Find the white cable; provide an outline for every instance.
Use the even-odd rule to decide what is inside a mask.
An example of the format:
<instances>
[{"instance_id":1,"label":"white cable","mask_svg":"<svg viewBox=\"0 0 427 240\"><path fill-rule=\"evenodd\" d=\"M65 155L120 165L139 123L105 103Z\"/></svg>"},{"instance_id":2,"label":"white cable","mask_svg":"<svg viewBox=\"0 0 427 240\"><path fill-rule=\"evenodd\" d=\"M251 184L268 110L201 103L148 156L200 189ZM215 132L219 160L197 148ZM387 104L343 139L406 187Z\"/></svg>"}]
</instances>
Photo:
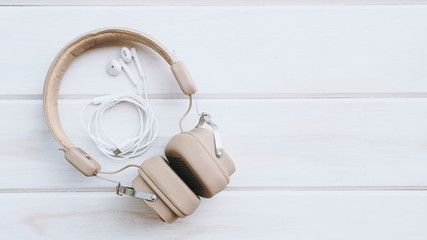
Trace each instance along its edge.
<instances>
[{"instance_id":1,"label":"white cable","mask_svg":"<svg viewBox=\"0 0 427 240\"><path fill-rule=\"evenodd\" d=\"M192 94L194 95L194 98L193 98L195 102L196 109L196 113L198 116L202 116L201 115L199 111L198 103L196 93Z\"/></svg>"},{"instance_id":2,"label":"white cable","mask_svg":"<svg viewBox=\"0 0 427 240\"><path fill-rule=\"evenodd\" d=\"M147 100L142 97L141 87L138 83L138 89L139 95L131 93L108 95L107 96L95 97L92 102L87 104L81 111L81 122L85 129L100 151L109 158L117 160L139 156L146 151L157 136L159 128L157 119L154 115L153 111ZM120 103L125 103L123 102L133 104L138 109L139 123L136 132L134 136L119 144L108 134L103 125L103 116L105 112ZM96 110L91 114L87 123L84 122L83 113L89 104L100 104Z\"/></svg>"}]
</instances>

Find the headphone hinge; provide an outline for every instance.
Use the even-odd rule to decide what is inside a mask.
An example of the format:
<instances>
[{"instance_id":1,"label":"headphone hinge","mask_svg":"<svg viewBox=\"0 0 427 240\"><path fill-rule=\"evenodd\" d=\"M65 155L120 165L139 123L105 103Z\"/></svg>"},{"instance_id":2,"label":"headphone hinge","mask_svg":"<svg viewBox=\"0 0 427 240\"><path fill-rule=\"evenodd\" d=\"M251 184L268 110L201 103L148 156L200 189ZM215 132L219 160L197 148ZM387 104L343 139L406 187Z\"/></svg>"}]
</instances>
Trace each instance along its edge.
<instances>
[{"instance_id":1,"label":"headphone hinge","mask_svg":"<svg viewBox=\"0 0 427 240\"><path fill-rule=\"evenodd\" d=\"M223 150L221 138L219 132L219 126L212 122L211 117L211 115L205 112L202 112L200 116L199 122L195 128L199 128L205 123L209 125L212 129L213 135L214 135L215 151L216 155L218 158L222 157L223 153Z\"/></svg>"},{"instance_id":2,"label":"headphone hinge","mask_svg":"<svg viewBox=\"0 0 427 240\"><path fill-rule=\"evenodd\" d=\"M139 191L131 187L123 186L119 183L118 184L116 187L116 194L121 196L125 195L133 197L141 198L148 201L156 201L157 199L157 195L155 194Z\"/></svg>"}]
</instances>

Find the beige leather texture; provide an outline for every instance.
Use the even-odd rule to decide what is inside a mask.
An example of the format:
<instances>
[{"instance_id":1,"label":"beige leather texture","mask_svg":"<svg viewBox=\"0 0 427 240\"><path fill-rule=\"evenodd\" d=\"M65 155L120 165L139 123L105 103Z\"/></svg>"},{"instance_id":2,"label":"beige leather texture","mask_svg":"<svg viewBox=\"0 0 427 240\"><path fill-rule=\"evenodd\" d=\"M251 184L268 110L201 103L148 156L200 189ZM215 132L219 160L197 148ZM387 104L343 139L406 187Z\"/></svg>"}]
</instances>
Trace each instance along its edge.
<instances>
[{"instance_id":1,"label":"beige leather texture","mask_svg":"<svg viewBox=\"0 0 427 240\"><path fill-rule=\"evenodd\" d=\"M192 191L169 166L165 159L160 156L156 156L142 162L139 172L140 177L145 183L158 197L162 202L157 204L158 200L154 202L146 201L149 206L164 220L168 222L171 214L164 208L166 207L178 217L185 217L191 214L196 210L200 203L199 197L192 192ZM132 186L139 191L138 186Z\"/></svg>"},{"instance_id":2,"label":"beige leather texture","mask_svg":"<svg viewBox=\"0 0 427 240\"><path fill-rule=\"evenodd\" d=\"M196 92L197 92L197 88L188 71L186 67L183 62L179 61L178 61L171 66L172 71L183 93L187 95L190 95Z\"/></svg>"},{"instance_id":3,"label":"beige leather texture","mask_svg":"<svg viewBox=\"0 0 427 240\"><path fill-rule=\"evenodd\" d=\"M144 200L147 205L158 215L161 220L165 222L170 223L174 222L178 217L163 201L162 199L158 198L157 200L153 202L145 200ZM132 184L133 188L139 191L141 191L155 194L154 190L152 190L148 184L144 181L140 175L139 175L133 180Z\"/></svg>"},{"instance_id":4,"label":"beige leather texture","mask_svg":"<svg viewBox=\"0 0 427 240\"><path fill-rule=\"evenodd\" d=\"M179 134L173 137L166 147L165 151L168 161L160 156L153 157L143 162L139 170L139 174L132 182L134 189L141 191L156 194L158 198L154 201L144 200L155 213L165 222L173 222L179 217L183 218L193 213L201 203L198 195L208 198L212 197L226 187L230 180L230 176L235 172L235 166L229 155L224 150L222 158L216 158L214 137L211 131L201 128L197 128L190 131ZM196 92L197 88L184 64L176 60L168 50L153 38L142 32L121 28L95 30L85 34L71 42L61 50L53 62L46 77L44 89L44 110L47 124L54 137L65 148L65 157L69 162L86 176L92 176L97 174L102 167L84 151L75 147L64 131L59 118L58 107L58 97L61 81L68 67L75 58L85 51L100 44L116 41L133 41L148 46L162 56L169 65L184 95L190 95Z\"/></svg>"},{"instance_id":5,"label":"beige leather texture","mask_svg":"<svg viewBox=\"0 0 427 240\"><path fill-rule=\"evenodd\" d=\"M150 36L144 33L132 30L121 28L109 28L107 29L100 29L84 34L71 42L61 50L54 60L50 68L46 77L44 89L44 108L47 124L53 135L60 144L66 149L70 148L74 146L65 133L60 122L58 111L58 97L61 81L68 67L75 58L88 49L104 43L124 40L138 42L151 48L164 58L171 67L178 63L171 53L160 43ZM188 95L189 92L196 90L194 83L185 68L179 63L180 74L178 74L179 80L177 80L184 93Z\"/></svg>"},{"instance_id":6,"label":"beige leather texture","mask_svg":"<svg viewBox=\"0 0 427 240\"><path fill-rule=\"evenodd\" d=\"M210 130L202 128L195 128L188 132L185 132L174 136L167 145L165 149L165 154L172 168L197 195L207 198L211 198L226 187L230 180L230 176L235 172L235 166L229 155L224 151L222 158L217 158L215 154L214 139L212 132Z\"/></svg>"},{"instance_id":7,"label":"beige leather texture","mask_svg":"<svg viewBox=\"0 0 427 240\"><path fill-rule=\"evenodd\" d=\"M68 149L67 149L65 153L65 157L68 162L69 162L76 168L86 176L91 176L96 175L97 171L101 169L101 167L99 163L88 155L88 154L84 152L80 149L78 148L72 147Z\"/></svg>"}]
</instances>

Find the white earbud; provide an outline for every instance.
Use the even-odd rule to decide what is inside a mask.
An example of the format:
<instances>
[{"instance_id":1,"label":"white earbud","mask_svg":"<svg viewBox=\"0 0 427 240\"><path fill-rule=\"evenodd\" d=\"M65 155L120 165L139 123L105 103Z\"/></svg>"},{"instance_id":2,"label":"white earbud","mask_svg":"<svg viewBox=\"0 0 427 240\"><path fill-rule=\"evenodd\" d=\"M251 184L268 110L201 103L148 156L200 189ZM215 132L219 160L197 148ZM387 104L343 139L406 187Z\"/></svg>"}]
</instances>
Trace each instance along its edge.
<instances>
[{"instance_id":1,"label":"white earbud","mask_svg":"<svg viewBox=\"0 0 427 240\"><path fill-rule=\"evenodd\" d=\"M124 47L121 50L121 58L127 63L131 62L131 61L133 57L131 51L128 49L130 48Z\"/></svg>"},{"instance_id":2,"label":"white earbud","mask_svg":"<svg viewBox=\"0 0 427 240\"><path fill-rule=\"evenodd\" d=\"M145 76L145 74L141 64L140 60L135 48L131 48L129 51L129 48L125 47L124 46L121 50L121 58L122 58L124 62L128 63L132 61L132 57L134 59L140 76L143 80Z\"/></svg>"},{"instance_id":3,"label":"white earbud","mask_svg":"<svg viewBox=\"0 0 427 240\"><path fill-rule=\"evenodd\" d=\"M122 58L118 59L114 59L110 60L107 66L107 72L111 75L115 76L119 74L120 74L122 68L123 68L130 79L135 86L139 85L138 84L138 82L135 77L131 72L129 68Z\"/></svg>"},{"instance_id":4,"label":"white earbud","mask_svg":"<svg viewBox=\"0 0 427 240\"><path fill-rule=\"evenodd\" d=\"M139 58L135 48L128 48L124 47L121 51L121 58L117 59L113 59L108 62L106 69L109 74L114 76L119 75L123 68L127 75L138 90L138 94L132 93L125 93L94 97L91 103L98 106L95 112L90 116L89 121L85 123L83 117L83 113L86 107L82 108L80 119L84 127L89 134L90 138L94 141L99 150L107 156L113 159L126 159L138 156L145 152L156 138L159 130L158 122L148 101L147 91L145 81L145 75ZM130 138L118 145L105 131L102 125L102 117L106 111L122 102L126 102L135 106L139 114L139 126L132 138ZM127 63L131 62L134 58L141 79L133 75Z\"/></svg>"}]
</instances>

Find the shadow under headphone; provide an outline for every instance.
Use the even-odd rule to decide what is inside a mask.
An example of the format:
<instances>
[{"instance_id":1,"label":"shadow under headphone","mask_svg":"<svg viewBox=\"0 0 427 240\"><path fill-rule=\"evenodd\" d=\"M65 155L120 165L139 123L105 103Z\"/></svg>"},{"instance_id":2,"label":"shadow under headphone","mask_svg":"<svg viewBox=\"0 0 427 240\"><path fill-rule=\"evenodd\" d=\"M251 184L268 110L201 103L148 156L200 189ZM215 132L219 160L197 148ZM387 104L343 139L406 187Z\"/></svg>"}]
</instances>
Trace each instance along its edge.
<instances>
[{"instance_id":1,"label":"shadow under headphone","mask_svg":"<svg viewBox=\"0 0 427 240\"><path fill-rule=\"evenodd\" d=\"M165 149L166 160L159 155L146 160L140 165L137 177L132 181L133 188L118 185L116 193L142 198L161 219L166 222L172 222L179 217L184 217L193 213L200 203L200 197L211 198L226 187L230 180L230 176L235 172L235 166L231 158L222 148L217 132L217 126L210 121L210 115L204 114L195 128L187 132L182 132L172 137ZM96 30L85 34L74 40L62 49L53 62L48 72L45 82L43 99L45 118L50 131L65 151L65 158L82 173L87 176L95 176L101 169L100 164L83 150L75 146L66 135L61 124L58 111L58 95L61 81L68 67L75 58L88 49L104 43L118 41L133 41L149 47L158 53L169 65L183 93L191 98L197 89L183 62L179 61L163 46L157 41L148 35L138 31L121 28L109 28ZM211 126L214 132L200 127L205 122Z\"/></svg>"}]
</instances>

